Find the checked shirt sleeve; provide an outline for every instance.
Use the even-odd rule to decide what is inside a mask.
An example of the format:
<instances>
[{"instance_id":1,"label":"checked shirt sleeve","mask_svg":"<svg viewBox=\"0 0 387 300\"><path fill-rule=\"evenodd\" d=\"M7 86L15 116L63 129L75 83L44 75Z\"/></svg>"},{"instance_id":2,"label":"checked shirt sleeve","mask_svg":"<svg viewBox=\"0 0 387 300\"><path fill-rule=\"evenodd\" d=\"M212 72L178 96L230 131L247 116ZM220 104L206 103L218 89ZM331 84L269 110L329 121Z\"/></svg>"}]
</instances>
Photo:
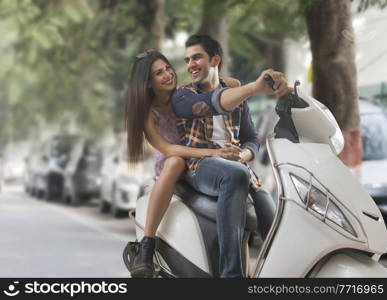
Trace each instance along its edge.
<instances>
[{"instance_id":1,"label":"checked shirt sleeve","mask_svg":"<svg viewBox=\"0 0 387 300\"><path fill-rule=\"evenodd\" d=\"M183 87L176 90L172 96L172 105L175 115L179 118L193 119L196 118L207 117L222 114L228 114L229 111L224 110L220 104L220 96L223 91L228 88L221 88L208 92L202 93L198 93L192 88Z\"/></svg>"}]
</instances>

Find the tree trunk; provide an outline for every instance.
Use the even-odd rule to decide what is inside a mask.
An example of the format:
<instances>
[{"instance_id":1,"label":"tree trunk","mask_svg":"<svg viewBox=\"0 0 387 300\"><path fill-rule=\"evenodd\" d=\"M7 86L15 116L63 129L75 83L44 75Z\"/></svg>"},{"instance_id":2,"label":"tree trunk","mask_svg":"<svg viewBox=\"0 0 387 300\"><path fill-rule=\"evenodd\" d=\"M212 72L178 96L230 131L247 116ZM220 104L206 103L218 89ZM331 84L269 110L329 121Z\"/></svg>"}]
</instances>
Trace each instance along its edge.
<instances>
[{"instance_id":1,"label":"tree trunk","mask_svg":"<svg viewBox=\"0 0 387 300\"><path fill-rule=\"evenodd\" d=\"M202 23L199 30L199 33L208 35L217 40L221 45L223 50L223 54L222 67L219 73L223 76L227 76L229 74L228 70L229 60L228 39L227 28L227 9L228 5L227 0L203 0L203 10Z\"/></svg>"},{"instance_id":2,"label":"tree trunk","mask_svg":"<svg viewBox=\"0 0 387 300\"><path fill-rule=\"evenodd\" d=\"M361 164L361 141L359 128L360 124L359 115L357 87L357 79L355 62L354 47L353 30L351 12L351 4L350 0L323 0L306 11L306 20L308 32L311 44L311 48L313 60L313 96L324 104L330 109L337 121L343 133L345 141L345 146L343 152L338 156L347 166L354 167Z\"/></svg>"},{"instance_id":3,"label":"tree trunk","mask_svg":"<svg viewBox=\"0 0 387 300\"><path fill-rule=\"evenodd\" d=\"M286 73L286 64L284 52L284 36L281 34L277 33L273 33L269 37L271 41L266 47L265 52L265 56L267 60L267 67L281 72Z\"/></svg>"},{"instance_id":4,"label":"tree trunk","mask_svg":"<svg viewBox=\"0 0 387 300\"><path fill-rule=\"evenodd\" d=\"M146 34L141 45L141 49L154 49L161 50L164 39L165 27L165 14L164 10L165 4L165 0L149 0L145 1L141 0L137 0L138 4L144 9L143 18L141 22L143 24Z\"/></svg>"}]
</instances>

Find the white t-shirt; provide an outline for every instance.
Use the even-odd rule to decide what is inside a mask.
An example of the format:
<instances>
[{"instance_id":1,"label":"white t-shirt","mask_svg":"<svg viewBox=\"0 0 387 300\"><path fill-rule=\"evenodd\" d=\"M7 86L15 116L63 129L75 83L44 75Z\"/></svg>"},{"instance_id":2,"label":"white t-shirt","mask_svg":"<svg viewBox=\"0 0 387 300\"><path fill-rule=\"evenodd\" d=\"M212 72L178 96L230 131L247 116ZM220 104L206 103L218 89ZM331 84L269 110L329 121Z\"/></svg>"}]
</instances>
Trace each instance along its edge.
<instances>
[{"instance_id":1,"label":"white t-shirt","mask_svg":"<svg viewBox=\"0 0 387 300\"><path fill-rule=\"evenodd\" d=\"M229 133L228 133L224 122L223 115L216 115L218 116L213 116L213 130L212 141L222 147L224 147L226 143L230 143L231 141L231 137Z\"/></svg>"}]
</instances>

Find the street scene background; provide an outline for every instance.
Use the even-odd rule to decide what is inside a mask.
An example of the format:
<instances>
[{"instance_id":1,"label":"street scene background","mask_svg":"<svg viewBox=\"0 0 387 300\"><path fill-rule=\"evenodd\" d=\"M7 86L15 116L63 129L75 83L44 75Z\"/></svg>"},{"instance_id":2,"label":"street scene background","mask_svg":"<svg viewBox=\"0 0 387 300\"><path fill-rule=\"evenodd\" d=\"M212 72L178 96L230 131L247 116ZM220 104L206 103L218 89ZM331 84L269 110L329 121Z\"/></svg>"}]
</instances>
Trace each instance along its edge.
<instances>
[{"instance_id":1,"label":"street scene background","mask_svg":"<svg viewBox=\"0 0 387 300\"><path fill-rule=\"evenodd\" d=\"M158 49L170 60L177 72L179 85L190 81L184 62L184 43L190 34L198 32L211 35L221 42L225 52L222 74L237 78L244 84L255 80L261 72L269 67L285 73L289 83L300 80L302 90L325 104L333 113L344 134L346 146L340 157L375 200L383 215L387 215L387 121L385 109L387 102L387 46L385 42L387 27L387 0L283 0L151 0L147 1L93 0L0 0L0 277L129 277L122 259L122 251L128 241L135 241L135 225L127 214L136 210L136 198L143 184L154 177L154 149L148 147L144 161L134 166L128 164L124 121L126 88L130 69L136 55L147 49ZM259 133L261 145L260 155L250 164L263 179L263 186L275 195L276 189L265 147L265 139L274 126L274 98L256 94L248 100L253 120Z\"/></svg>"}]
</instances>

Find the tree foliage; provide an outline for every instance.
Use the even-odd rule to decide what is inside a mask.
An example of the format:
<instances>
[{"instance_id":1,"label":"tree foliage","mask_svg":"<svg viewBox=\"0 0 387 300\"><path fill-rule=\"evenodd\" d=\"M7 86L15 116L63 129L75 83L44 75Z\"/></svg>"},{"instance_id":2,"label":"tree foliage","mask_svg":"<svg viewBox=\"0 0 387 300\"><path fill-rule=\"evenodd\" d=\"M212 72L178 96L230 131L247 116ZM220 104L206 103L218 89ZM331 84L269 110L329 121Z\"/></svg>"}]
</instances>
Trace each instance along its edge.
<instances>
[{"instance_id":1,"label":"tree foliage","mask_svg":"<svg viewBox=\"0 0 387 300\"><path fill-rule=\"evenodd\" d=\"M234 5L230 13L230 51L233 61L231 72L245 82L254 80L259 72L268 67L275 67L273 64L278 60L283 58L277 56L269 60L268 54L273 52L276 47L283 47L284 38L296 39L305 34L305 29L303 16L300 12L301 8L299 2L290 0L278 1L270 0L264 1L247 0L239 2L234 1Z\"/></svg>"},{"instance_id":2,"label":"tree foliage","mask_svg":"<svg viewBox=\"0 0 387 300\"><path fill-rule=\"evenodd\" d=\"M134 1L89 1L85 0L75 1L1 0L0 5L0 29L6 38L1 45L2 56L0 60L0 95L5 111L8 127L17 128L23 137L29 133L29 129L41 124L67 124L64 119L71 117L68 122L76 122L82 131L99 132L114 123L116 128L122 127L122 92L126 83L129 62L144 42L151 40L151 36L146 34L145 25L137 22L144 14L143 8ZM2 136L9 136L10 131L6 128L1 131ZM63 114L68 111L72 114Z\"/></svg>"},{"instance_id":3,"label":"tree foliage","mask_svg":"<svg viewBox=\"0 0 387 300\"><path fill-rule=\"evenodd\" d=\"M0 0L0 114L0 139L22 138L47 125L54 124L65 129L74 123L83 131L99 134L112 126L118 130L123 128L123 96L131 63L136 53L150 47L159 47L160 39L173 38L180 32L194 33L203 28L209 3L218 3L217 1L193 0L132 0L128 1L110 0ZM255 79L259 71L280 61L282 47L286 38L296 39L305 34L304 11L323 0L264 0L224 0L222 16L227 18L226 26L231 63L230 74L245 82ZM361 11L373 6L386 7L387 0L358 0ZM274 58L269 53L276 53Z\"/></svg>"},{"instance_id":4,"label":"tree foliage","mask_svg":"<svg viewBox=\"0 0 387 300\"><path fill-rule=\"evenodd\" d=\"M358 7L358 11L361 12L362 12L366 10L371 7L385 8L387 5L387 0L360 0L359 6Z\"/></svg>"}]
</instances>

